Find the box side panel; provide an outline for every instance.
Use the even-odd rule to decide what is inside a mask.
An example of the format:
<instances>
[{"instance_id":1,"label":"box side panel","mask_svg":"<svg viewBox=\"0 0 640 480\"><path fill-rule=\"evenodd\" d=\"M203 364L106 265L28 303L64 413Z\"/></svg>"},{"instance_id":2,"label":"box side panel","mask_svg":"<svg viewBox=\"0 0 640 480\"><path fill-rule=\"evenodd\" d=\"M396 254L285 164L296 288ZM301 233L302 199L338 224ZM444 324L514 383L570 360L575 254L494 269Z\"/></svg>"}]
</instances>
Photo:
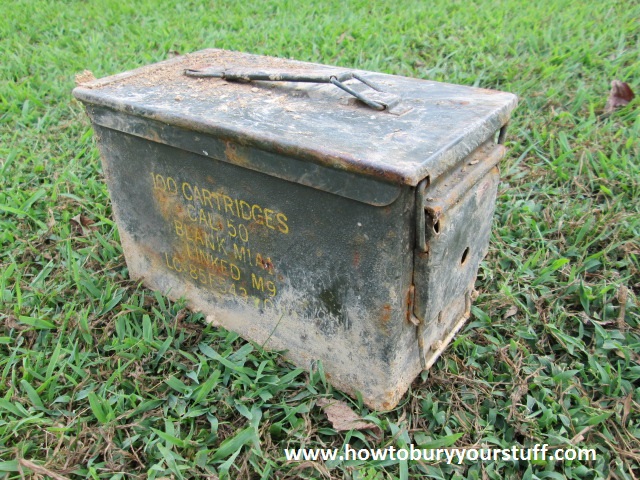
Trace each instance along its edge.
<instances>
[{"instance_id":1,"label":"box side panel","mask_svg":"<svg viewBox=\"0 0 640 480\"><path fill-rule=\"evenodd\" d=\"M503 149L500 147L495 150L496 154L472 161L479 174L475 178L470 168L465 172L465 167L451 175L452 179L443 179L439 185L431 191L426 192L427 197L425 227L425 234L427 239L425 252L417 252L415 258L415 283L421 294L416 295L415 313L418 318L425 320L427 324L434 322L451 300L468 295L474 284L480 263L487 253L499 178L498 168L492 165L501 158ZM450 184L455 188L446 188Z\"/></svg>"},{"instance_id":2,"label":"box side panel","mask_svg":"<svg viewBox=\"0 0 640 480\"><path fill-rule=\"evenodd\" d=\"M495 166L504 153L503 147L488 143L468 157L464 165L440 179L425 191L424 206L426 247L420 252L417 244L414 256L414 319L418 324L418 342L407 342L405 349L397 349L402 353L394 364L398 376L405 375L409 378L414 378L422 368L430 368L469 316L473 289L480 263L487 252L499 178L498 170Z\"/></svg>"},{"instance_id":3,"label":"box side panel","mask_svg":"<svg viewBox=\"0 0 640 480\"><path fill-rule=\"evenodd\" d=\"M407 338L415 335L415 328L407 319L407 301L413 266L411 223L415 200L411 189L405 186L395 203L382 207L369 205L237 166L95 125L118 227L131 276L175 299L184 297L192 308L206 313L208 320L237 332L246 338L272 349L286 350L286 356L298 366L309 369L320 359L331 383L349 393L361 392L366 403L376 409L392 408L412 379L399 381L392 368Z\"/></svg>"}]
</instances>

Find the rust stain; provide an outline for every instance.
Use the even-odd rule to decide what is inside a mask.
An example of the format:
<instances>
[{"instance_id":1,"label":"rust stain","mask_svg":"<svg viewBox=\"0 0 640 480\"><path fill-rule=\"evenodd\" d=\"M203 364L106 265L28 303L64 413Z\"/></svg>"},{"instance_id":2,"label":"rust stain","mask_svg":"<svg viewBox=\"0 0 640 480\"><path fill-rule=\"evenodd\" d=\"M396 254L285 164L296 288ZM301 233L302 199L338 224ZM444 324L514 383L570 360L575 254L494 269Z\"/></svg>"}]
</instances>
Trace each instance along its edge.
<instances>
[{"instance_id":1,"label":"rust stain","mask_svg":"<svg viewBox=\"0 0 640 480\"><path fill-rule=\"evenodd\" d=\"M386 323L391 319L392 307L389 303L383 305L382 310L382 317L381 315L382 322Z\"/></svg>"},{"instance_id":2,"label":"rust stain","mask_svg":"<svg viewBox=\"0 0 640 480\"><path fill-rule=\"evenodd\" d=\"M406 303L406 309L407 321L411 322L413 313L413 307L415 295L415 286L411 285L408 291L408 293Z\"/></svg>"},{"instance_id":3,"label":"rust stain","mask_svg":"<svg viewBox=\"0 0 640 480\"><path fill-rule=\"evenodd\" d=\"M353 265L353 266L357 268L359 266L360 262L360 253L356 251L354 254Z\"/></svg>"},{"instance_id":4,"label":"rust stain","mask_svg":"<svg viewBox=\"0 0 640 480\"><path fill-rule=\"evenodd\" d=\"M161 137L157 131L153 128L152 128L147 131L148 139L157 143L164 143Z\"/></svg>"},{"instance_id":5,"label":"rust stain","mask_svg":"<svg viewBox=\"0 0 640 480\"><path fill-rule=\"evenodd\" d=\"M443 209L441 206L437 205L435 206L430 206L426 208L427 213L430 215L433 220L433 222L435 222L440 218L443 213Z\"/></svg>"},{"instance_id":6,"label":"rust stain","mask_svg":"<svg viewBox=\"0 0 640 480\"><path fill-rule=\"evenodd\" d=\"M252 220L246 224L247 229L251 232L258 233L258 232L262 232L263 227L264 229L264 225L263 223L259 223L258 220Z\"/></svg>"},{"instance_id":7,"label":"rust stain","mask_svg":"<svg viewBox=\"0 0 640 480\"><path fill-rule=\"evenodd\" d=\"M158 188L153 188L152 193L157 207L163 218L169 221L177 215L183 216L185 212L185 207L179 200L177 195Z\"/></svg>"},{"instance_id":8,"label":"rust stain","mask_svg":"<svg viewBox=\"0 0 640 480\"><path fill-rule=\"evenodd\" d=\"M232 163L241 166L249 166L252 164L249 160L244 154L239 151L237 144L227 141L225 144L225 155L228 160Z\"/></svg>"},{"instance_id":9,"label":"rust stain","mask_svg":"<svg viewBox=\"0 0 640 480\"><path fill-rule=\"evenodd\" d=\"M266 270L271 274L273 274L275 268L270 258L265 258L267 259L262 259L260 263L261 263L262 267Z\"/></svg>"}]
</instances>

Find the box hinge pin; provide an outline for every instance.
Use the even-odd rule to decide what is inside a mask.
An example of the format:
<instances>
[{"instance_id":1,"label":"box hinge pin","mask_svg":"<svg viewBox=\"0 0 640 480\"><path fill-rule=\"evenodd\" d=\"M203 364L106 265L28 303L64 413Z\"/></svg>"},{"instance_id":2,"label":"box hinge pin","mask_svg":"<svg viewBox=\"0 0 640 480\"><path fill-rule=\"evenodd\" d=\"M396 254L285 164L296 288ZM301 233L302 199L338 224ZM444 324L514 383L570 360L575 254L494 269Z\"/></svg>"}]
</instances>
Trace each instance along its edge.
<instances>
[{"instance_id":1,"label":"box hinge pin","mask_svg":"<svg viewBox=\"0 0 640 480\"><path fill-rule=\"evenodd\" d=\"M416 239L415 248L418 255L428 252L425 228L426 224L425 214L425 206L426 190L430 183L430 178L426 177L416 186L416 194L415 205ZM416 316L414 312L415 292L415 286L412 284L412 292L410 312L409 314L411 322L416 325L416 330L421 369L427 370L425 345L424 341L425 327L425 320L424 315Z\"/></svg>"},{"instance_id":2,"label":"box hinge pin","mask_svg":"<svg viewBox=\"0 0 640 480\"><path fill-rule=\"evenodd\" d=\"M425 230L425 203L426 189L430 182L430 178L427 177L421 181L416 188L416 213L415 217L416 225L416 249L419 253L423 253L427 251L427 246Z\"/></svg>"}]
</instances>

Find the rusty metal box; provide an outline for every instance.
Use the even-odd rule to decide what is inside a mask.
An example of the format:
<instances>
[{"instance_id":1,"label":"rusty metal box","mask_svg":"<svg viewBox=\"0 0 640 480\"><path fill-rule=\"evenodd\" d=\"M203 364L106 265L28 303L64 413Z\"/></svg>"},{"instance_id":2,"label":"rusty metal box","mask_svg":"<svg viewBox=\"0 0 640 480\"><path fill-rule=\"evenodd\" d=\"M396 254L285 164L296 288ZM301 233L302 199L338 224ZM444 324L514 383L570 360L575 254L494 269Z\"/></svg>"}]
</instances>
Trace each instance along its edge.
<instances>
[{"instance_id":1,"label":"rusty metal box","mask_svg":"<svg viewBox=\"0 0 640 480\"><path fill-rule=\"evenodd\" d=\"M173 299L185 298L192 309L204 312L208 320L267 347L283 350L294 364L308 369L321 360L329 382L351 395L359 391L367 405L380 410L393 408L421 370L430 366L466 320L478 267L487 250L498 182L497 164L503 154L504 128L517 99L513 94L482 89L219 50L206 50L78 86L73 94L86 105L102 155L104 171L130 275Z\"/></svg>"}]
</instances>

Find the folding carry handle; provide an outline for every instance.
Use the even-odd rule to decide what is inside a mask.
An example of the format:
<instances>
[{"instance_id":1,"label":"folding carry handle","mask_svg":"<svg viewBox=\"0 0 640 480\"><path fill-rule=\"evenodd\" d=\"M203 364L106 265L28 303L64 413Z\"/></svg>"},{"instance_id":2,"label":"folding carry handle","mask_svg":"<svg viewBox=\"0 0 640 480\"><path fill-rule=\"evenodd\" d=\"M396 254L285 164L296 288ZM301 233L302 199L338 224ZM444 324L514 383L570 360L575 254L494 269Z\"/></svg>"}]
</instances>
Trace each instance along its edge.
<instances>
[{"instance_id":1,"label":"folding carry handle","mask_svg":"<svg viewBox=\"0 0 640 480\"><path fill-rule=\"evenodd\" d=\"M255 81L275 81L321 83L330 83L345 91L375 110L391 110L399 104L401 97L395 94L384 92L381 87L356 72L322 69L306 69L294 71L284 71L273 69L250 70L238 68L225 69L223 70L210 68L198 70L194 69L188 69L183 72L186 76L202 78L210 77L224 79L230 81L246 82ZM353 79L358 80L371 89L365 92L359 92L349 87L344 82Z\"/></svg>"}]
</instances>

